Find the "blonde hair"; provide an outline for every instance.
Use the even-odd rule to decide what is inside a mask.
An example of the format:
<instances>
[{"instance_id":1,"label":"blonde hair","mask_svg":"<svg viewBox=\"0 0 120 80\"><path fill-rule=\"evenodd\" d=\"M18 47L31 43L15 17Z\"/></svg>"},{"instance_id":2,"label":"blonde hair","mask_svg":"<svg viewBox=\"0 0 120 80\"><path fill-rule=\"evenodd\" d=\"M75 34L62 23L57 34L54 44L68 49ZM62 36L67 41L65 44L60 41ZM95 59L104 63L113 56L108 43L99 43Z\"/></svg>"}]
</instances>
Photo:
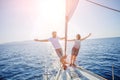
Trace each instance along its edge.
<instances>
[{"instance_id":1,"label":"blonde hair","mask_svg":"<svg viewBox=\"0 0 120 80\"><path fill-rule=\"evenodd\" d=\"M54 31L53 30L52 35L58 32Z\"/></svg>"},{"instance_id":2,"label":"blonde hair","mask_svg":"<svg viewBox=\"0 0 120 80\"><path fill-rule=\"evenodd\" d=\"M77 40L80 40L81 39L81 35L79 34L76 35Z\"/></svg>"}]
</instances>

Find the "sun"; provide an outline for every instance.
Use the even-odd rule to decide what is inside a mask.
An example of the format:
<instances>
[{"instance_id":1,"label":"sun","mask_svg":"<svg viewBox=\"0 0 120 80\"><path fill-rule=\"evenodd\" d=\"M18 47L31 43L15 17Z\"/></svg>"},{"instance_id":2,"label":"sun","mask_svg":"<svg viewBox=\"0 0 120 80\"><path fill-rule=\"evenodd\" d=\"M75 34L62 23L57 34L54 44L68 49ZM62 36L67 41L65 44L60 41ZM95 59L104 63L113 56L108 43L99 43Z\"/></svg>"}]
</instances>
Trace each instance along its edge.
<instances>
[{"instance_id":1,"label":"sun","mask_svg":"<svg viewBox=\"0 0 120 80\"><path fill-rule=\"evenodd\" d=\"M53 31L57 31L58 33L58 35L63 36L64 34L65 20L65 0L43 0L45 1L40 1L40 4L37 9L39 14L37 18L37 20L35 24L34 31L35 34L36 32L35 36L37 34L41 34L42 37L43 35L44 34L45 34L44 36L49 37L47 36L51 36L52 35L48 35Z\"/></svg>"},{"instance_id":2,"label":"sun","mask_svg":"<svg viewBox=\"0 0 120 80\"><path fill-rule=\"evenodd\" d=\"M61 17L64 17L65 12L64 14L64 4L62 0L47 0L43 2L45 3L42 4L42 8L40 12L41 12L43 17L44 17L45 20L49 20L47 21L54 23L52 22L56 23L61 22L59 21L63 18Z\"/></svg>"}]
</instances>

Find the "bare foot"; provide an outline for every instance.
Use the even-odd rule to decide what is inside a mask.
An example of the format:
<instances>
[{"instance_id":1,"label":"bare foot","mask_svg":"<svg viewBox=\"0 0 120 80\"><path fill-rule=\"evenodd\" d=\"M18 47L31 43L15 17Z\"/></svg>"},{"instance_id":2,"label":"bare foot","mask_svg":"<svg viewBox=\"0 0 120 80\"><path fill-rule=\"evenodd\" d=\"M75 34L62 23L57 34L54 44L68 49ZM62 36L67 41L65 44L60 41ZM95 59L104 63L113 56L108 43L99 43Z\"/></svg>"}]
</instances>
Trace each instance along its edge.
<instances>
[{"instance_id":1,"label":"bare foot","mask_svg":"<svg viewBox=\"0 0 120 80\"><path fill-rule=\"evenodd\" d=\"M62 66L65 71L67 68L67 67L68 66L64 65Z\"/></svg>"}]
</instances>

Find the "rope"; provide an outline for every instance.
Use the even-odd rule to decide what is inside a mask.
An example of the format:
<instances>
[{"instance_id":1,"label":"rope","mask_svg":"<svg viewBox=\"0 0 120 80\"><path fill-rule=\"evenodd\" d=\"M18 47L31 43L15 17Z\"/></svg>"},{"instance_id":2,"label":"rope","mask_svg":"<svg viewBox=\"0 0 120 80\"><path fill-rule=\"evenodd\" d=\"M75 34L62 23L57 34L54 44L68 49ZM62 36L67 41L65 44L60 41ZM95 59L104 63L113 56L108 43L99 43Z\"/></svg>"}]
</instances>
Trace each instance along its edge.
<instances>
[{"instance_id":1,"label":"rope","mask_svg":"<svg viewBox=\"0 0 120 80\"><path fill-rule=\"evenodd\" d=\"M114 65L112 65L112 80L114 80Z\"/></svg>"},{"instance_id":2,"label":"rope","mask_svg":"<svg viewBox=\"0 0 120 80\"><path fill-rule=\"evenodd\" d=\"M120 12L120 10L114 9L101 4L99 4L95 2L89 0L85 0L96 5L101 6L99 7L104 7L105 8L113 11Z\"/></svg>"}]
</instances>

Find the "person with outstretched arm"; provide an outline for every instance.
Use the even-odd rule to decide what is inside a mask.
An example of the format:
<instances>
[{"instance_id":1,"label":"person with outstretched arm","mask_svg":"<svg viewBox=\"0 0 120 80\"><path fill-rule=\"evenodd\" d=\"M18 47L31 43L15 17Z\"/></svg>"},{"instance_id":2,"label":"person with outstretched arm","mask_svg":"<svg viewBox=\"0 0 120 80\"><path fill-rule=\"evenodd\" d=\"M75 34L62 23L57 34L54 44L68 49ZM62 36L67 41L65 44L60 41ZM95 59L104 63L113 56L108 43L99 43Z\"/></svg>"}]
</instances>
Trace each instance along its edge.
<instances>
[{"instance_id":1,"label":"person with outstretched arm","mask_svg":"<svg viewBox=\"0 0 120 80\"><path fill-rule=\"evenodd\" d=\"M64 38L60 38L57 36L57 32L55 31L52 32L52 37L48 39L42 40L34 39L34 41L42 42L46 42L50 41L55 49L55 50L57 54L60 59L60 62L64 65L62 66L66 69L67 66L65 64L66 62L64 58L63 57L63 51L59 42L59 40L62 40L66 38L62 37Z\"/></svg>"},{"instance_id":2,"label":"person with outstretched arm","mask_svg":"<svg viewBox=\"0 0 120 80\"><path fill-rule=\"evenodd\" d=\"M83 41L92 35L91 34L90 32L86 37L81 38L81 35L79 34L76 35L76 39L67 40L70 41L74 41L74 44L72 48L71 57L70 62L70 66L76 66L75 61L77 56L79 52L79 50L81 46L81 41Z\"/></svg>"}]
</instances>

